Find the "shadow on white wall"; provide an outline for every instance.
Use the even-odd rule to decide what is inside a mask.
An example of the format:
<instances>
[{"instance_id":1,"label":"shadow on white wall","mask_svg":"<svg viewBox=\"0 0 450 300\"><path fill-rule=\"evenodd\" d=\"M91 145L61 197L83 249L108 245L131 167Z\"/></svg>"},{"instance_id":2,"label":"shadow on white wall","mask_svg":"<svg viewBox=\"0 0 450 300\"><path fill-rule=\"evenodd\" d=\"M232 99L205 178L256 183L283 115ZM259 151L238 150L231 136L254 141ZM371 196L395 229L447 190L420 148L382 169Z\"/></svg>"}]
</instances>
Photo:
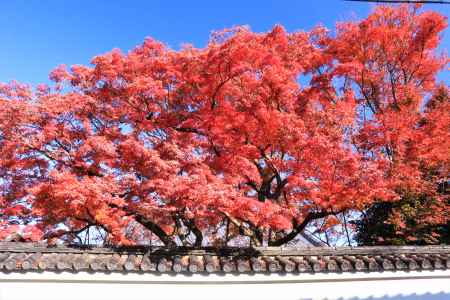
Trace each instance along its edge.
<instances>
[{"instance_id":1,"label":"shadow on white wall","mask_svg":"<svg viewBox=\"0 0 450 300\"><path fill-rule=\"evenodd\" d=\"M326 298L321 300L450 300L450 293L440 293L436 294L426 293L427 294L423 294L417 295L419 294L403 295L388 296L374 297L366 297L362 298L358 297L344 298ZM314 300L312 299L299 299L302 300Z\"/></svg>"}]
</instances>

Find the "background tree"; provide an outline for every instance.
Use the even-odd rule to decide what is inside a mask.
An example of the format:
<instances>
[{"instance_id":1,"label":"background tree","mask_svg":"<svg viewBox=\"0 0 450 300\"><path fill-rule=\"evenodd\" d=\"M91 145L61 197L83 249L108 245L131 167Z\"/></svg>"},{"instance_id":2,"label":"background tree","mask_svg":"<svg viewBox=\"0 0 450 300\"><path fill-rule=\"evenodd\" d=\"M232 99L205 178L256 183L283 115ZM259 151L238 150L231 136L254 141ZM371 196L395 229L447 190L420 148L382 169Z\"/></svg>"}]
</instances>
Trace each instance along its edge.
<instances>
[{"instance_id":1,"label":"background tree","mask_svg":"<svg viewBox=\"0 0 450 300\"><path fill-rule=\"evenodd\" d=\"M16 82L0 87L0 186L0 216L3 238L20 230L22 239L79 241L92 228L97 228L106 243L147 243L154 238L166 246L185 245L227 244L231 238L247 240L253 245L279 246L290 242L308 226L315 226L323 219L328 227L339 224L339 214L366 209L375 201L396 201L409 192L433 196L442 211L448 210L448 203L433 188L448 173L449 125L448 104L439 105L429 112L422 109L428 96L436 89L436 74L445 67L447 58L436 53L441 33L446 27L445 17L433 12L419 12L417 7L386 7L380 6L364 21L339 24L336 37L320 26L309 32L288 33L279 25L267 33L253 33L244 26L216 33L203 50L188 46L176 52L150 38L126 55L117 50L93 58L91 66L59 67L50 74L54 87L40 86L35 90ZM311 77L309 84L302 86L299 81Z\"/></svg>"},{"instance_id":2,"label":"background tree","mask_svg":"<svg viewBox=\"0 0 450 300\"><path fill-rule=\"evenodd\" d=\"M418 194L409 194L405 193L399 201L393 202L381 202L373 204L368 210L364 212L361 218L353 222L356 227L356 234L355 239L361 245L389 245L394 244L399 245L450 244L450 212L449 208L450 204L450 189L448 177L443 177L436 187L436 195ZM441 122L440 118L445 117L440 112L449 111L450 95L448 87L441 85L436 90L432 98L427 102L425 110L426 116L421 121L419 126L424 127ZM432 178L437 175L436 166L433 166L426 174L426 178ZM439 201L439 197L444 201ZM437 194L438 199L434 198ZM429 122L433 119L432 123Z\"/></svg>"},{"instance_id":3,"label":"background tree","mask_svg":"<svg viewBox=\"0 0 450 300\"><path fill-rule=\"evenodd\" d=\"M357 233L355 237L356 242L361 245L418 245L441 244L450 244L450 222L443 220L440 222L433 219L433 211L429 206L435 203L425 196L414 197L405 197L396 202L383 202L377 203L372 206L366 211L361 219L355 221L356 229Z\"/></svg>"}]
</instances>

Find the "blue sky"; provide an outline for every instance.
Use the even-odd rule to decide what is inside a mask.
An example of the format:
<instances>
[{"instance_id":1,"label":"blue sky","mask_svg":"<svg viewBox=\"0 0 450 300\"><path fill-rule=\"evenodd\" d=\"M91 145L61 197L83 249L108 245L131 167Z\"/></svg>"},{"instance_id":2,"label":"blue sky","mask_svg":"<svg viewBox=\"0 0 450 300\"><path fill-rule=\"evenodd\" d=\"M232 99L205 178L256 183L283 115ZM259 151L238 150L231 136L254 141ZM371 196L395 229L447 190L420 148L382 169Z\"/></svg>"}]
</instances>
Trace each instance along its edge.
<instances>
[{"instance_id":1,"label":"blue sky","mask_svg":"<svg viewBox=\"0 0 450 300\"><path fill-rule=\"evenodd\" d=\"M332 29L336 22L367 15L373 5L364 3L346 2L339 0L320 0L264 1L235 0L221 1L165 1L151 0L144 1L80 0L76 1L62 0L15 0L0 2L0 82L15 80L35 84L48 81L48 72L60 64L88 64L93 56L117 48L128 51L150 36L165 43L175 49L184 43L191 43L198 47L204 47L212 30L218 30L236 25L248 25L255 31L267 31L275 24L281 24L291 31L302 29L307 30L320 23ZM427 8L437 10L450 18L450 5L428 5ZM450 30L447 30L442 48L447 50L450 45ZM450 71L445 71L439 78L450 83Z\"/></svg>"}]
</instances>

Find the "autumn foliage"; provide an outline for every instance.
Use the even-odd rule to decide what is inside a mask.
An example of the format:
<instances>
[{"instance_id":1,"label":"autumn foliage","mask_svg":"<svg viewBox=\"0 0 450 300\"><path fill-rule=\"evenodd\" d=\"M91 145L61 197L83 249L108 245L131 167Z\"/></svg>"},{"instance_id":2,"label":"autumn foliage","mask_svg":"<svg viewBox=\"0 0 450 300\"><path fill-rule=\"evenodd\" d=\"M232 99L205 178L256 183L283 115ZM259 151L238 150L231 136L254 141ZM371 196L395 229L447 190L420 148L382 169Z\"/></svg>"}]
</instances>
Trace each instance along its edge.
<instances>
[{"instance_id":1,"label":"autumn foliage","mask_svg":"<svg viewBox=\"0 0 450 300\"><path fill-rule=\"evenodd\" d=\"M335 34L320 26L309 32L288 33L279 25L267 33L254 33L243 26L215 33L206 47L201 49L187 46L177 52L150 38L127 54L117 50L95 57L90 66L57 67L50 75L54 86L40 85L34 89L16 82L0 86L0 239L17 232L26 240L73 240L89 227L102 228L109 243L146 243L153 237L168 246L221 244L232 238L246 238L254 245L281 245L289 242L316 220L328 218L333 226L339 213L364 210L374 202L399 200L405 193L420 193L432 198L434 214L428 222L449 220L449 198L436 192L438 184L449 179L450 104L447 85L437 83L436 75L445 68L448 58L436 51L447 22L443 15L414 6L379 6L365 20L338 24Z\"/></svg>"}]
</instances>

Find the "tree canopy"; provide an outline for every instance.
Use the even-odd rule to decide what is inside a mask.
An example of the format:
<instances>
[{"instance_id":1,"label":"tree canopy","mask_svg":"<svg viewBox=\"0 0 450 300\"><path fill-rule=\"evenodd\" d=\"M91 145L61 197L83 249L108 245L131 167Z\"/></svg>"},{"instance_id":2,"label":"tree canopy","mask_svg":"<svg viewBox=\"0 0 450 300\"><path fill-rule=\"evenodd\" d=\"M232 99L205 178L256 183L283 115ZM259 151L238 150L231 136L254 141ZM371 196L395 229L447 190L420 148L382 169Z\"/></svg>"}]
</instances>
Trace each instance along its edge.
<instances>
[{"instance_id":1,"label":"tree canopy","mask_svg":"<svg viewBox=\"0 0 450 300\"><path fill-rule=\"evenodd\" d=\"M117 244L145 243L154 238L166 246L185 245L199 246L226 243L233 238L248 239L252 245L284 245L320 218L330 226L336 225L339 213L363 210L376 202L395 202L407 193L420 193L433 198L434 218L449 218L449 198L437 192L436 185L449 179L450 103L448 98L430 96L448 92L448 86L438 83L436 77L449 60L437 51L441 34L448 24L445 17L433 11L423 11L417 6L378 6L365 20L339 23L334 33L320 26L310 31L287 32L281 25L266 33L256 33L243 26L215 33L206 47L198 49L188 45L179 50L173 50L150 38L127 54L117 50L94 57L90 65L60 66L50 73L53 86L40 85L35 88L16 82L0 85L0 239L18 231L25 240L75 241L90 227L101 228L108 243Z\"/></svg>"}]
</instances>

